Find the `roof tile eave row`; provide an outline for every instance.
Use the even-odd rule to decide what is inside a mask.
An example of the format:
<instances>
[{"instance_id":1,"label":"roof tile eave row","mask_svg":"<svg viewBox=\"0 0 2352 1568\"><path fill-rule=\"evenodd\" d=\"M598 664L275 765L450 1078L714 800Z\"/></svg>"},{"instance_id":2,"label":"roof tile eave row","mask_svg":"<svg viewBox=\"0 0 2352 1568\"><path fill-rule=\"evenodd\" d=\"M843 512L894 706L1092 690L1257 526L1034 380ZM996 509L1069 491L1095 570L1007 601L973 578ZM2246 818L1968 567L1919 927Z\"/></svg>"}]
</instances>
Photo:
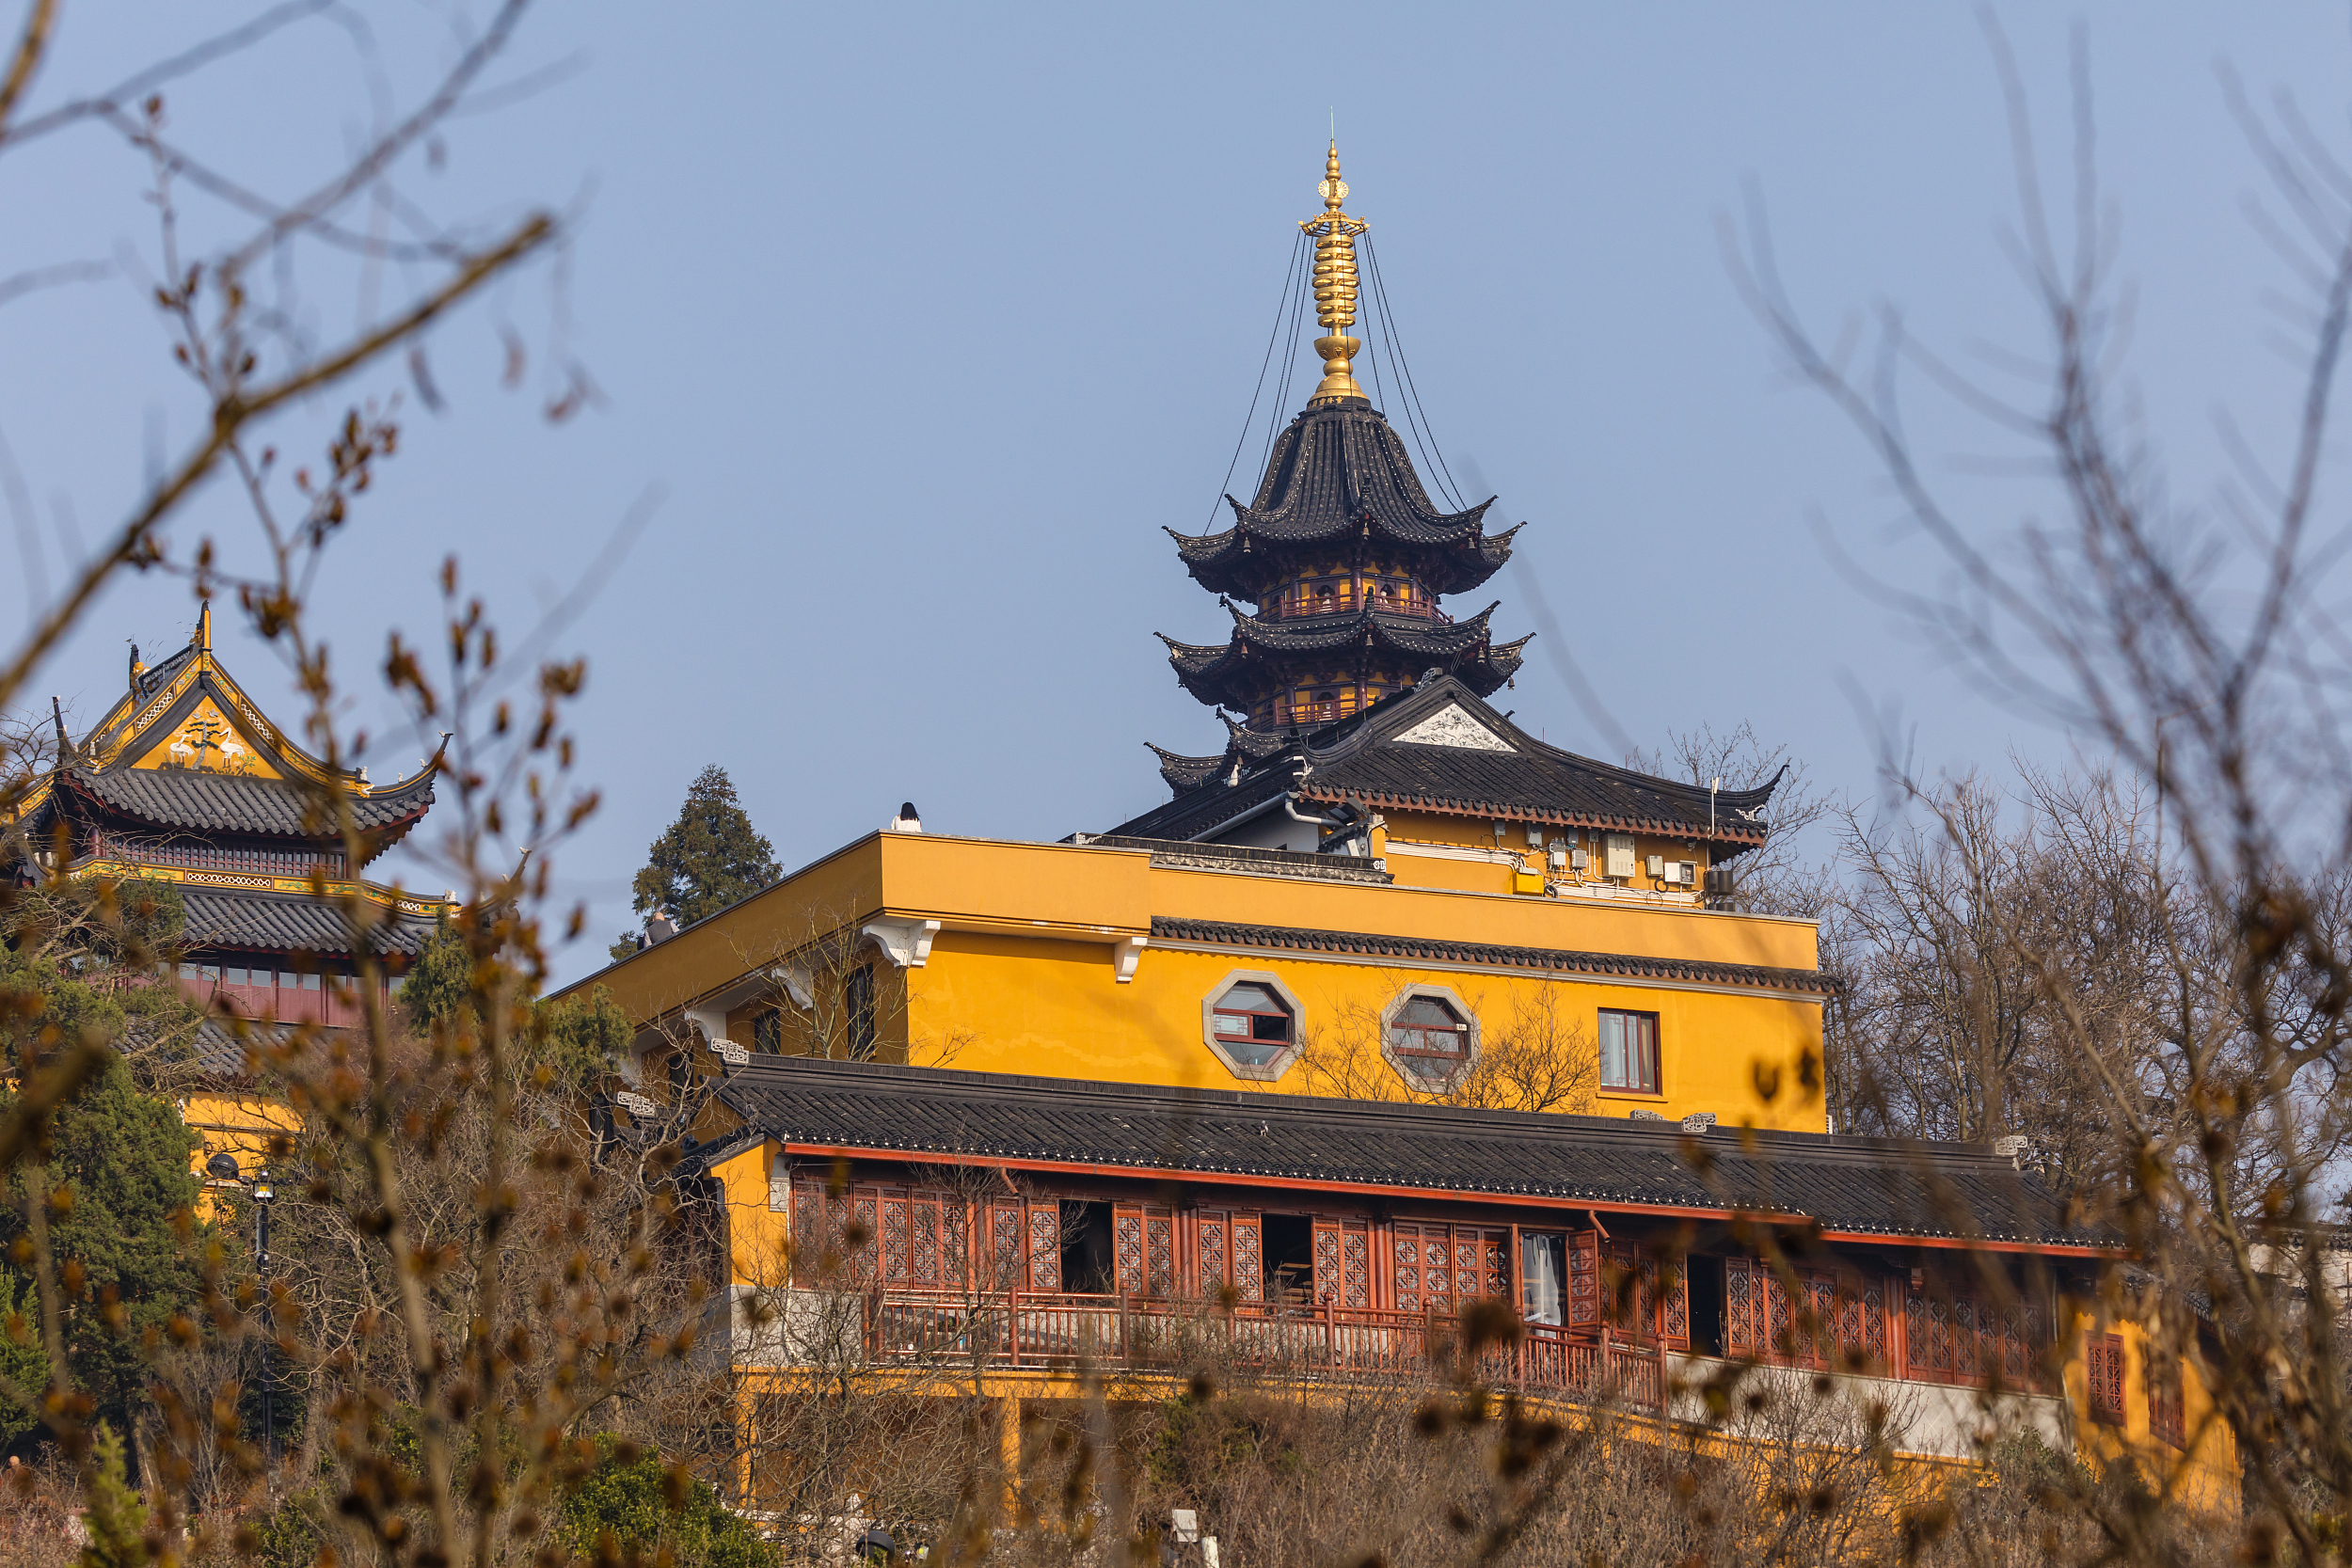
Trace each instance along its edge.
<instances>
[{"instance_id":1,"label":"roof tile eave row","mask_svg":"<svg viewBox=\"0 0 2352 1568\"><path fill-rule=\"evenodd\" d=\"M1694 983L1732 984L1833 994L1840 988L1837 979L1817 971L1556 949L1531 948L1305 928L1262 927L1155 915L1151 934L1164 940L1195 941L1232 946L1266 946L1295 950L1419 958L1426 960L1677 979Z\"/></svg>"},{"instance_id":2,"label":"roof tile eave row","mask_svg":"<svg viewBox=\"0 0 2352 1568\"><path fill-rule=\"evenodd\" d=\"M1306 798L1335 803L1353 798L1375 805L1431 810L1518 820L1661 832L1682 837L1696 836L1752 845L1762 845L1768 834L1766 829L1735 827L1727 824L1703 829L1686 819L1600 813L1502 802L1469 797L1413 793L1310 781L1301 784L1300 793Z\"/></svg>"}]
</instances>

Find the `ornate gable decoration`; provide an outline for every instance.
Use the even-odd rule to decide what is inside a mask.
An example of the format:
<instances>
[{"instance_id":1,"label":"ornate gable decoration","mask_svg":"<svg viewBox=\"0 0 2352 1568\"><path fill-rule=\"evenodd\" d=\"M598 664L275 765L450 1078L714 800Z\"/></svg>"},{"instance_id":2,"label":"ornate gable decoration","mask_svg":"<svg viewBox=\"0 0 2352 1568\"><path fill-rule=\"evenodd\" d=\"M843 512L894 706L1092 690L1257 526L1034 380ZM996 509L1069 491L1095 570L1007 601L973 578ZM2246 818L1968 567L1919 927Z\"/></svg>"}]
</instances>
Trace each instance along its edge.
<instances>
[{"instance_id":1,"label":"ornate gable decoration","mask_svg":"<svg viewBox=\"0 0 2352 1568\"><path fill-rule=\"evenodd\" d=\"M275 778L279 776L256 745L208 694L201 698L180 724L131 765L135 768L193 770L249 777Z\"/></svg>"},{"instance_id":2,"label":"ornate gable decoration","mask_svg":"<svg viewBox=\"0 0 2352 1568\"><path fill-rule=\"evenodd\" d=\"M1512 752L1516 748L1471 717L1459 704L1449 704L1445 708L1391 737L1394 742L1410 743L1492 752Z\"/></svg>"}]
</instances>

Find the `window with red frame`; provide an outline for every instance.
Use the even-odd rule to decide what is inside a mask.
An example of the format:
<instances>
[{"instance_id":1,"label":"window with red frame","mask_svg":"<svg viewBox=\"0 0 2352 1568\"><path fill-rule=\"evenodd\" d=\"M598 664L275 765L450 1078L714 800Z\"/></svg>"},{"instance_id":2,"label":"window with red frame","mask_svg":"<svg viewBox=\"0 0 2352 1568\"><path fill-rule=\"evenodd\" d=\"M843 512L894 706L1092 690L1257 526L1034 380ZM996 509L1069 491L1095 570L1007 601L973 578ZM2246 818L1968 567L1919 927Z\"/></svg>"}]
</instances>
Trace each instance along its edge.
<instances>
[{"instance_id":1,"label":"window with red frame","mask_svg":"<svg viewBox=\"0 0 2352 1568\"><path fill-rule=\"evenodd\" d=\"M2087 1343L2088 1397L2091 1418L2104 1424L2122 1426L2124 1420L2123 1378L2124 1353L2121 1336L2110 1334L2089 1337Z\"/></svg>"},{"instance_id":2,"label":"window with red frame","mask_svg":"<svg viewBox=\"0 0 2352 1568\"><path fill-rule=\"evenodd\" d=\"M1602 1009L1598 1014L1601 1089L1649 1094L1660 1093L1658 1014Z\"/></svg>"}]
</instances>

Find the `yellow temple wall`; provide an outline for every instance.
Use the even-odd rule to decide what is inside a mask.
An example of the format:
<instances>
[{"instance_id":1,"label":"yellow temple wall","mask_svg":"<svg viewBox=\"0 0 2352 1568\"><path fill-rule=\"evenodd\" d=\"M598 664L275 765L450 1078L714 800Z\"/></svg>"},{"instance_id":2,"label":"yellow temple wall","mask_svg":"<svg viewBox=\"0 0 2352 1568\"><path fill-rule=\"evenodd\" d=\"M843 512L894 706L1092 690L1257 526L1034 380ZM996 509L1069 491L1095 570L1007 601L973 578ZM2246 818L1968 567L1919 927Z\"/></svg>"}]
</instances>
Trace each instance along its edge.
<instances>
[{"instance_id":1,"label":"yellow temple wall","mask_svg":"<svg viewBox=\"0 0 2352 1568\"><path fill-rule=\"evenodd\" d=\"M1494 970L1459 971L1399 961L1329 961L1242 950L1145 949L1131 983L1117 983L1104 947L1090 943L944 931L925 966L907 974L909 1061L972 1070L1292 1094L1338 1093L1331 1073L1359 1092L1404 1097L1406 1083L1379 1055L1378 1014L1409 983L1447 986L1479 1018L1485 1051L1499 1049L1498 1033L1531 1022L1548 992L1559 1025L1574 1032L1573 1050L1596 1063L1598 1008L1624 1008L1659 1014L1661 1095L1592 1090L1586 1113L1620 1117L1638 1107L1674 1119L1695 1111L1712 1111L1724 1124L1823 1131L1822 1100L1799 1088L1798 1056L1808 1048L1820 1061L1820 1006L1786 998L1549 978ZM1202 1006L1236 970L1274 973L1299 1002L1298 1038L1324 1073L1295 1061L1277 1083L1234 1077L1204 1042ZM1758 1064L1778 1084L1770 1102L1757 1092Z\"/></svg>"},{"instance_id":2,"label":"yellow temple wall","mask_svg":"<svg viewBox=\"0 0 2352 1568\"><path fill-rule=\"evenodd\" d=\"M296 1111L282 1102L252 1095L209 1089L190 1093L178 1102L182 1120L203 1140L191 1156L191 1168L200 1179L209 1180L204 1164L215 1153L228 1152L237 1160L241 1170L248 1176L267 1163L269 1141L274 1134L295 1134L302 1125ZM199 1216L209 1218L215 1213L212 1188L206 1187L198 1198Z\"/></svg>"},{"instance_id":3,"label":"yellow temple wall","mask_svg":"<svg viewBox=\"0 0 2352 1568\"><path fill-rule=\"evenodd\" d=\"M1818 953L1813 925L1661 904L1588 900L1152 865L1146 850L883 833L862 839L743 903L595 976L636 1020L653 1022L731 988L728 1037L749 1045L771 994L745 997L739 982L820 939L876 917L941 923L925 965L901 971L878 958L878 1056L987 1071L1299 1093L1403 1093L1403 1081L1377 1057L1377 1014L1410 981L1448 986L1471 1007L1489 1041L1549 998L1555 1017L1594 1053L1602 1007L1659 1014L1661 1094L1593 1093L1595 1114L1712 1112L1726 1124L1822 1131L1821 1099L1801 1086L1804 1057L1820 1062L1819 1000L1736 986L1644 983L1418 960L1227 948L1195 951L1151 942L1152 917L1810 970ZM1272 1085L1236 1078L1203 1043L1202 1003L1233 969L1271 971L1299 998L1301 1041L1332 1071L1317 1074L1295 1063ZM784 1008L785 1049L808 1049L809 1017ZM1114 956L1136 938L1147 939L1130 982L1118 982Z\"/></svg>"},{"instance_id":4,"label":"yellow temple wall","mask_svg":"<svg viewBox=\"0 0 2352 1568\"><path fill-rule=\"evenodd\" d=\"M2185 1360L2179 1368L2185 1432L2190 1439L2187 1450L2178 1449L2151 1433L2147 1373L2151 1340L2142 1324L2126 1320L2096 1323L2087 1313L2077 1319L2076 1327L2083 1335L2102 1331L2119 1335L2124 1347L2123 1421L2120 1427L2091 1418L2086 1356L2079 1352L2064 1367L2065 1392L2073 1412L2078 1454L2096 1465L2137 1464L2151 1487L2167 1488L2183 1503L2204 1513L2235 1515L2241 1510L2240 1466L2233 1431L2215 1412L2213 1399L2192 1365Z\"/></svg>"}]
</instances>

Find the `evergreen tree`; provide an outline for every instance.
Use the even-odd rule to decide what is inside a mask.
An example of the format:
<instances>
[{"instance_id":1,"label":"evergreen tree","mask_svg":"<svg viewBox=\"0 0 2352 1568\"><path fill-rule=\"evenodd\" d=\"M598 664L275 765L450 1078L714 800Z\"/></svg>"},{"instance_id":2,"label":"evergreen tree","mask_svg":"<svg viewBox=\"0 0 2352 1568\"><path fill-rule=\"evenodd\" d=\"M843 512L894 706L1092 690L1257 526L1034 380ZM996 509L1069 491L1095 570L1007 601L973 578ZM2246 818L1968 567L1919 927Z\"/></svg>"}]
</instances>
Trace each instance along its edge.
<instances>
[{"instance_id":1,"label":"evergreen tree","mask_svg":"<svg viewBox=\"0 0 2352 1568\"><path fill-rule=\"evenodd\" d=\"M722 767L707 766L691 784L678 817L650 847L648 863L634 879L632 906L641 915L668 911L683 927L704 918L771 884L782 874L769 840L757 833L739 802L734 786ZM610 949L616 959L636 951L635 933L627 933Z\"/></svg>"},{"instance_id":2,"label":"evergreen tree","mask_svg":"<svg viewBox=\"0 0 2352 1568\"><path fill-rule=\"evenodd\" d=\"M578 995L535 1005L531 1045L534 1067L546 1066L554 1084L574 1094L595 1094L617 1069L636 1033L628 1015L603 985L597 985L584 998Z\"/></svg>"},{"instance_id":3,"label":"evergreen tree","mask_svg":"<svg viewBox=\"0 0 2352 1568\"><path fill-rule=\"evenodd\" d=\"M420 1030L454 1016L460 1008L472 1006L473 959L462 936L444 921L428 935L403 979L399 999L411 1026Z\"/></svg>"},{"instance_id":4,"label":"evergreen tree","mask_svg":"<svg viewBox=\"0 0 2352 1568\"><path fill-rule=\"evenodd\" d=\"M200 1143L168 1099L139 1092L124 1064L117 1058L58 1112L42 1173L50 1202L50 1241L60 1270L78 1264L86 1285L64 1306L63 1343L73 1380L119 1432L133 1433L152 1374L141 1343L146 1336L162 1333L174 1316L203 1321L201 1259L214 1228L193 1217L199 1186L190 1160ZM0 1207L0 1258L9 1258L25 1229L27 1170L20 1165L8 1174L6 1207ZM2 1261L13 1300L32 1298L31 1280ZM14 1092L0 1093L0 1116L13 1107Z\"/></svg>"},{"instance_id":5,"label":"evergreen tree","mask_svg":"<svg viewBox=\"0 0 2352 1568\"><path fill-rule=\"evenodd\" d=\"M87 1538L78 1560L79 1568L144 1568L151 1559L144 1540L148 1515L141 1497L128 1484L122 1443L111 1424L102 1422L96 1431L96 1465L89 1483L84 1517Z\"/></svg>"},{"instance_id":6,"label":"evergreen tree","mask_svg":"<svg viewBox=\"0 0 2352 1568\"><path fill-rule=\"evenodd\" d=\"M204 1015L175 985L154 983L178 958L184 915L180 891L170 884L135 880L110 882L92 879L56 892L11 889L6 928L0 928L0 1064L12 1068L30 1047L52 1048L57 1041L94 1039L112 1043L131 1063L141 1087L155 1089L174 1085L192 1056L192 1039Z\"/></svg>"},{"instance_id":7,"label":"evergreen tree","mask_svg":"<svg viewBox=\"0 0 2352 1568\"><path fill-rule=\"evenodd\" d=\"M712 1485L652 1455L636 1452L607 1436L597 1439L598 1464L560 1503L558 1533L580 1559L600 1561L624 1560L624 1549L642 1561L668 1560L683 1568L771 1568L781 1558L777 1548L762 1540L750 1521L725 1509Z\"/></svg>"}]
</instances>

